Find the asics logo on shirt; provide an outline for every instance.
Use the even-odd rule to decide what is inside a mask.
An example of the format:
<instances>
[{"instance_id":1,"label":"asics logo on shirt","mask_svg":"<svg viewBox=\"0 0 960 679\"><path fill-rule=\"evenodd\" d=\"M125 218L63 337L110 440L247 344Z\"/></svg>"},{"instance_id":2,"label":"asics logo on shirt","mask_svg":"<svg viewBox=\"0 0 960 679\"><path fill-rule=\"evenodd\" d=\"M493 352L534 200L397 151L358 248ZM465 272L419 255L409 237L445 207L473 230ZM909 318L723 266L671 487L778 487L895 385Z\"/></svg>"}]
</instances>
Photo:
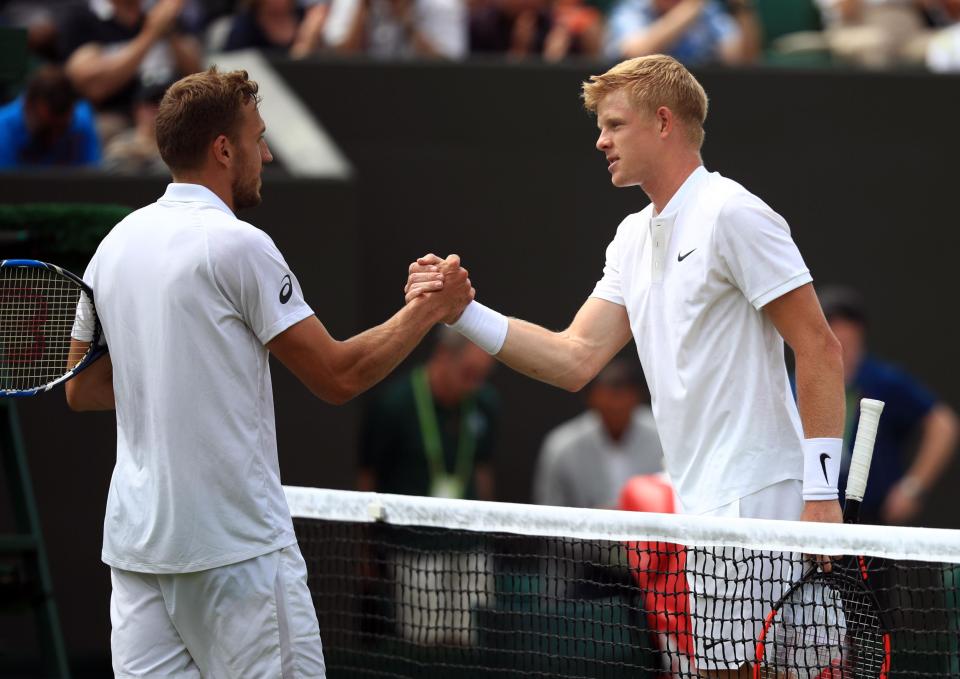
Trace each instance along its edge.
<instances>
[{"instance_id":1,"label":"asics logo on shirt","mask_svg":"<svg viewBox=\"0 0 960 679\"><path fill-rule=\"evenodd\" d=\"M829 484L829 479L826 468L826 459L831 459L830 455L826 453L822 453L820 456L820 461L823 471L824 476L827 483Z\"/></svg>"},{"instance_id":2,"label":"asics logo on shirt","mask_svg":"<svg viewBox=\"0 0 960 679\"><path fill-rule=\"evenodd\" d=\"M286 304L292 296L292 285L290 275L288 274L283 277L282 282L282 286L279 293L279 300L281 304Z\"/></svg>"},{"instance_id":3,"label":"asics logo on shirt","mask_svg":"<svg viewBox=\"0 0 960 679\"><path fill-rule=\"evenodd\" d=\"M681 262L696 250L696 247L685 254L681 255L678 251L678 257L677 262Z\"/></svg>"}]
</instances>

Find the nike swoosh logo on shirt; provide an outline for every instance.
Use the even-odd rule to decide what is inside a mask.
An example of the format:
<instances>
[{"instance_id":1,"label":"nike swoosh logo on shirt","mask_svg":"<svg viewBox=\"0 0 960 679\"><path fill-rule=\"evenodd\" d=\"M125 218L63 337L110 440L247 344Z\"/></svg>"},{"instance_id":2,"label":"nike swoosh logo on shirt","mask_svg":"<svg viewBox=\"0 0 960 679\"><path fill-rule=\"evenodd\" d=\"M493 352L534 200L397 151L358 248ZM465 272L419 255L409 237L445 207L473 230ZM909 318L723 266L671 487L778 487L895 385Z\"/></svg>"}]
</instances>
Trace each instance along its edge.
<instances>
[{"instance_id":1,"label":"nike swoosh logo on shirt","mask_svg":"<svg viewBox=\"0 0 960 679\"><path fill-rule=\"evenodd\" d=\"M678 251L678 257L677 262L681 262L696 250L696 247L685 254L681 255Z\"/></svg>"}]
</instances>

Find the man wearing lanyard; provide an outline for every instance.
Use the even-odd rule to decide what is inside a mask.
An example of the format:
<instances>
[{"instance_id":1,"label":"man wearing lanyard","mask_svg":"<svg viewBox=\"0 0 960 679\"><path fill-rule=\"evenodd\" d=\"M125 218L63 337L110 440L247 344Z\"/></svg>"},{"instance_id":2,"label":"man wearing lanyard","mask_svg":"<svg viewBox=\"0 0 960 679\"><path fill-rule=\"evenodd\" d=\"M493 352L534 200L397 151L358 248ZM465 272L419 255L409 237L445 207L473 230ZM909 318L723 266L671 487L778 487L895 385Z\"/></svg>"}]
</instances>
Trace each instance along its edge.
<instances>
[{"instance_id":1,"label":"man wearing lanyard","mask_svg":"<svg viewBox=\"0 0 960 679\"><path fill-rule=\"evenodd\" d=\"M435 347L427 363L387 384L372 402L364 417L358 486L360 490L436 497L493 500L493 481L489 463L499 409L496 393L485 381L495 359L451 328L438 327ZM395 619L397 635L421 645L471 646L476 638L471 611L487 605L492 586L492 561L478 546L461 539L436 534L405 533L392 536L389 544L381 547L375 561L383 571L377 575L377 581L394 584L383 591L369 592L371 601L394 601L394 612L370 610L374 619L385 616Z\"/></svg>"},{"instance_id":2,"label":"man wearing lanyard","mask_svg":"<svg viewBox=\"0 0 960 679\"><path fill-rule=\"evenodd\" d=\"M495 437L499 408L496 393L485 381L493 364L493 357L449 328L439 328L435 348L428 362L387 385L370 404L363 422L358 489L367 491L452 498L493 500L493 480L489 462Z\"/></svg>"}]
</instances>

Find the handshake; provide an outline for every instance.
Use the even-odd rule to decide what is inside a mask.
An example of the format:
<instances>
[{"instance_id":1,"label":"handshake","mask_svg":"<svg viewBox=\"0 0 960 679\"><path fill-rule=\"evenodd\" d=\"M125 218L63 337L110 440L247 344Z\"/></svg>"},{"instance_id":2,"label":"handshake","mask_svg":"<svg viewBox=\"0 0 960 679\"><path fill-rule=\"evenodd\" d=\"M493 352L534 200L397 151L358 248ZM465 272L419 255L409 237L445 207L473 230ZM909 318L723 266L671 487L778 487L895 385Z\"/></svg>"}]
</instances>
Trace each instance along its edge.
<instances>
[{"instance_id":1,"label":"handshake","mask_svg":"<svg viewBox=\"0 0 960 679\"><path fill-rule=\"evenodd\" d=\"M419 258L409 266L408 279L404 290L406 304L422 304L434 310L442 323L453 324L458 320L466 307L475 298L475 291L468 276L468 271L460 265L459 255L451 254L444 260L433 254L429 254Z\"/></svg>"}]
</instances>

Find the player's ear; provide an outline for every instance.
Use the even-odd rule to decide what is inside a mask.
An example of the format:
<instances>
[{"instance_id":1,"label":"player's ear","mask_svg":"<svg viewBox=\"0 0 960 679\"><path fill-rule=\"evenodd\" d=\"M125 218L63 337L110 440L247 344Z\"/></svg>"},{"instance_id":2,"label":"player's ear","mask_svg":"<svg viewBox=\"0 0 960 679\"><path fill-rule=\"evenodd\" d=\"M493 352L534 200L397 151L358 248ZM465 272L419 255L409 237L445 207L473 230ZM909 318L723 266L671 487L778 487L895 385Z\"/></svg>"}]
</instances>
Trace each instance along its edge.
<instances>
[{"instance_id":1,"label":"player's ear","mask_svg":"<svg viewBox=\"0 0 960 679\"><path fill-rule=\"evenodd\" d=\"M224 166L228 166L231 162L233 151L229 138L226 135L222 134L216 138L212 144L212 152L217 163Z\"/></svg>"},{"instance_id":2,"label":"player's ear","mask_svg":"<svg viewBox=\"0 0 960 679\"><path fill-rule=\"evenodd\" d=\"M665 137L671 132L674 125L674 114L668 107L660 105L655 114L661 139Z\"/></svg>"}]
</instances>

